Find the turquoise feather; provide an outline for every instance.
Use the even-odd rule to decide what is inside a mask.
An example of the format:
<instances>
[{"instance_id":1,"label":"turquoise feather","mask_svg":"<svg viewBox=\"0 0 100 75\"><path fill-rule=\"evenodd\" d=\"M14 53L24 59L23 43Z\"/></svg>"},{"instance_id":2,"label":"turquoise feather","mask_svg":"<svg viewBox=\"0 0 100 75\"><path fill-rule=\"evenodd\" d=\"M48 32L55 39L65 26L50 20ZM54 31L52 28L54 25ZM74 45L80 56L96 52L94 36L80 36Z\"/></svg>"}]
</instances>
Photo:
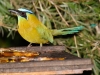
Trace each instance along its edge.
<instances>
[{"instance_id":1,"label":"turquoise feather","mask_svg":"<svg viewBox=\"0 0 100 75\"><path fill-rule=\"evenodd\" d=\"M68 28L62 29L56 30L58 29L51 30L53 36L62 35L64 35L76 33L80 31L85 27L83 26L77 26L79 27Z\"/></svg>"}]
</instances>

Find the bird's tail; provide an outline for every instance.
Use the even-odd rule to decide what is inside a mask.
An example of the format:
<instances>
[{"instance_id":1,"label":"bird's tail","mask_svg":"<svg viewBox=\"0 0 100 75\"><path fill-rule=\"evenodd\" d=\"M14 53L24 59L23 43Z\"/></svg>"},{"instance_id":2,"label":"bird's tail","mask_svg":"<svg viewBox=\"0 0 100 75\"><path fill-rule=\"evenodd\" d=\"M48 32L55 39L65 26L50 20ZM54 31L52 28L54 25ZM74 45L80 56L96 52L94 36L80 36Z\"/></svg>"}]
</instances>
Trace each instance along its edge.
<instances>
[{"instance_id":1,"label":"bird's tail","mask_svg":"<svg viewBox=\"0 0 100 75\"><path fill-rule=\"evenodd\" d=\"M76 33L80 31L85 27L83 26L77 26L79 27L68 28L62 29L56 30L58 29L51 30L53 36L62 35L64 35Z\"/></svg>"}]
</instances>

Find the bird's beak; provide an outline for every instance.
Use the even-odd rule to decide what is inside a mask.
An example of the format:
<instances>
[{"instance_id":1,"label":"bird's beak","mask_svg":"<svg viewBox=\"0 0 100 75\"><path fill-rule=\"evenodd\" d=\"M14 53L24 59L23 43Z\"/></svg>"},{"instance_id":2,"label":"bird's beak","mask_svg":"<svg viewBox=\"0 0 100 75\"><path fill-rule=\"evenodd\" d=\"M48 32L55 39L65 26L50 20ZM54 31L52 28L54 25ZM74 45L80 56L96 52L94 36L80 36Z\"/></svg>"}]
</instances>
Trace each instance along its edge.
<instances>
[{"instance_id":1,"label":"bird's beak","mask_svg":"<svg viewBox=\"0 0 100 75\"><path fill-rule=\"evenodd\" d=\"M15 15L19 15L19 11L20 10L10 9L8 11L13 14Z\"/></svg>"}]
</instances>

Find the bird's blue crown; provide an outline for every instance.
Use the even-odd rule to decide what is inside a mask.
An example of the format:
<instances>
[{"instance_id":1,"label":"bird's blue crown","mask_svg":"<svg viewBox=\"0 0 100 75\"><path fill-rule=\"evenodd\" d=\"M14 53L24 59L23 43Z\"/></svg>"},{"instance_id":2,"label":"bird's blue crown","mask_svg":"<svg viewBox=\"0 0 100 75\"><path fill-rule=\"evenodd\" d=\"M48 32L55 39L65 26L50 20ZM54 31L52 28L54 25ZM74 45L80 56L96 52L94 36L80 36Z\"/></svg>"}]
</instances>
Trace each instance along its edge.
<instances>
[{"instance_id":1,"label":"bird's blue crown","mask_svg":"<svg viewBox=\"0 0 100 75\"><path fill-rule=\"evenodd\" d=\"M27 12L32 14L34 13L30 10L22 8L19 8L18 10L23 12Z\"/></svg>"}]
</instances>

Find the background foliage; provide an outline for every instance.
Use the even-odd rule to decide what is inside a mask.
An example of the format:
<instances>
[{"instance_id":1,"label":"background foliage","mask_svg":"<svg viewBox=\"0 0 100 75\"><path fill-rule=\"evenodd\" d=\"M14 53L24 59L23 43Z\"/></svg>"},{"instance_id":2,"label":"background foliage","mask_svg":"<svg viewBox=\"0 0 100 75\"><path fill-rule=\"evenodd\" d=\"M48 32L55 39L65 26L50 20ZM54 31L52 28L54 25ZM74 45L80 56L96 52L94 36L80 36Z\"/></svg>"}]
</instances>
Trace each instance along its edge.
<instances>
[{"instance_id":1,"label":"background foliage","mask_svg":"<svg viewBox=\"0 0 100 75\"><path fill-rule=\"evenodd\" d=\"M55 39L53 45L65 45L66 47L66 51L70 53L79 56L77 57L87 58L91 58L92 61L94 65L93 72L92 74L95 75L100 75L100 36L100 24L99 26L100 18L100 4L99 0L62 0L25 0L16 0L16 3L15 0L0 0L0 36L0 47L18 46L28 45L28 43L20 37L20 35L16 32L17 22L17 17L12 15L8 12L8 9L11 9L26 8L31 10L35 12L34 13L48 28L53 29L59 29L67 27L73 27L82 25L85 27L83 31L79 33L74 35L61 36L55 37ZM23 44L23 42L26 42L26 44ZM93 26L98 25L95 27ZM92 28L91 26L92 24Z\"/></svg>"}]
</instances>

